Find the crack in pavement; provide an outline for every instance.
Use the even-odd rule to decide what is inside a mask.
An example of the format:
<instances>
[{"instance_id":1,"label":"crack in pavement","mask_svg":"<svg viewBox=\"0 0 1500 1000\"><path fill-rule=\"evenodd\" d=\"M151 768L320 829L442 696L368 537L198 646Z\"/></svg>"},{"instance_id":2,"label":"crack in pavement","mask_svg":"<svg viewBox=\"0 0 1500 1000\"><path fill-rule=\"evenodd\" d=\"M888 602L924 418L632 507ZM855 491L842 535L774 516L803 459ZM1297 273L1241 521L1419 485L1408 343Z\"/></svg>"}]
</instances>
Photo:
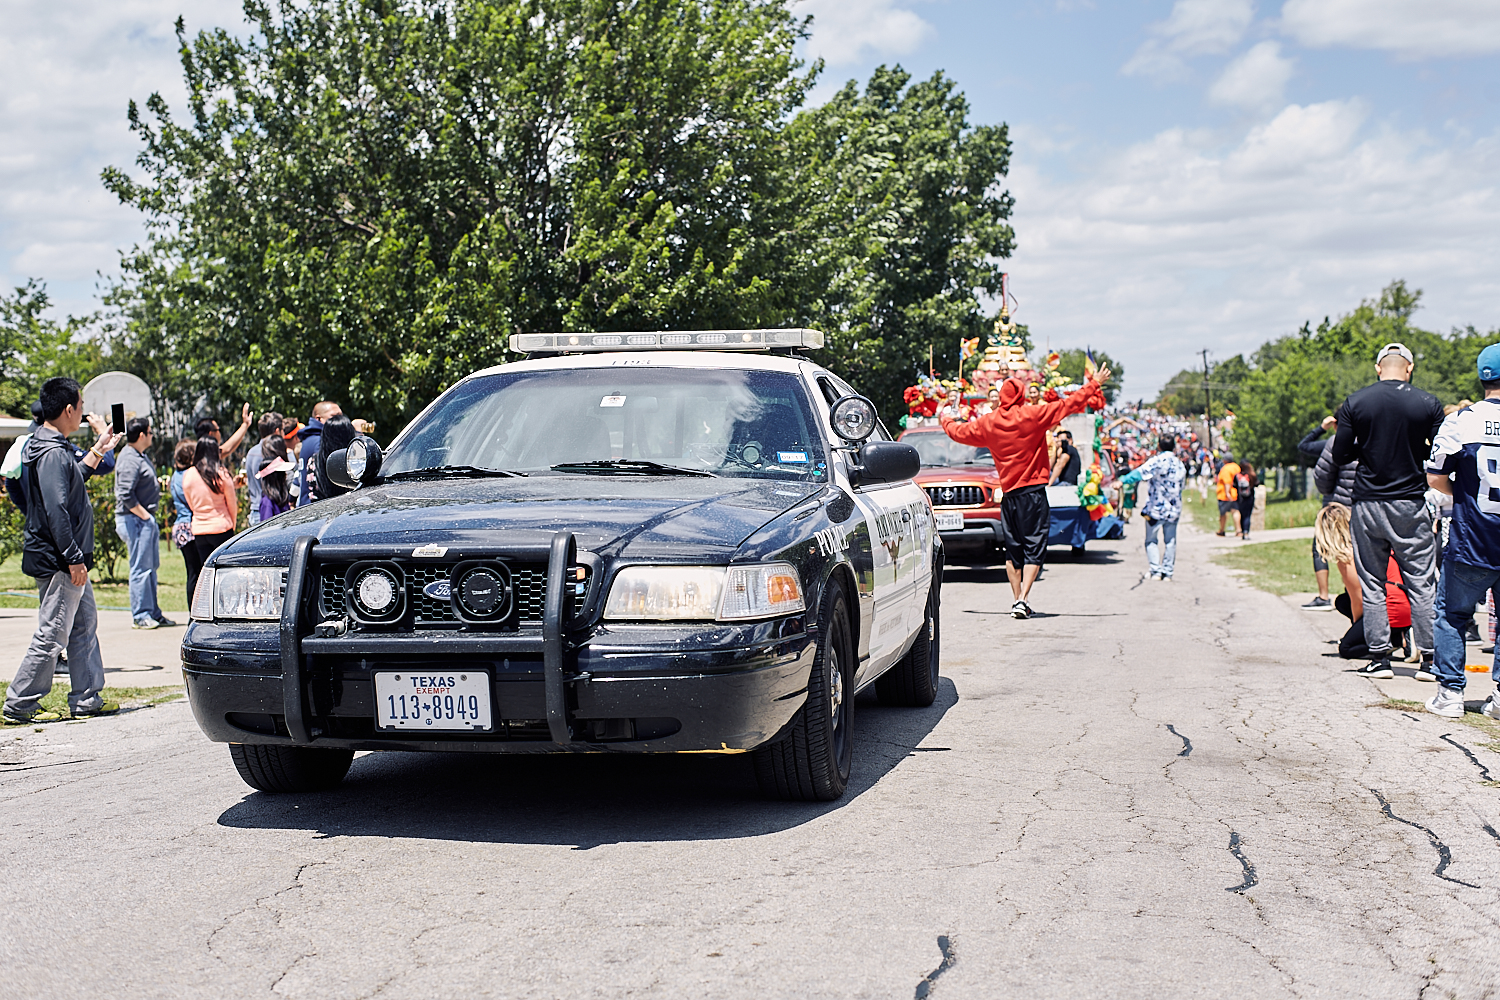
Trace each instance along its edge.
<instances>
[{"instance_id":1,"label":"crack in pavement","mask_svg":"<svg viewBox=\"0 0 1500 1000\"><path fill-rule=\"evenodd\" d=\"M1242 850L1244 841L1236 831L1231 830L1228 849L1240 863L1244 871L1244 880L1240 885L1232 887L1226 887L1225 891L1243 894L1258 883L1258 876L1256 868L1249 860Z\"/></svg>"},{"instance_id":2,"label":"crack in pavement","mask_svg":"<svg viewBox=\"0 0 1500 1000\"><path fill-rule=\"evenodd\" d=\"M1480 771L1482 780L1489 781L1494 780L1488 768L1480 762L1476 755L1467 747L1450 738L1452 734L1441 734L1440 739L1448 743L1461 751Z\"/></svg>"},{"instance_id":3,"label":"crack in pavement","mask_svg":"<svg viewBox=\"0 0 1500 1000\"><path fill-rule=\"evenodd\" d=\"M1406 718L1414 722L1420 722L1421 720L1402 711L1401 715Z\"/></svg>"},{"instance_id":4,"label":"crack in pavement","mask_svg":"<svg viewBox=\"0 0 1500 1000\"><path fill-rule=\"evenodd\" d=\"M931 995L936 979L956 963L956 951L953 939L946 935L941 935L936 939L942 956L941 964L917 984L914 994L914 1000L923 1000Z\"/></svg>"},{"instance_id":5,"label":"crack in pavement","mask_svg":"<svg viewBox=\"0 0 1500 1000\"><path fill-rule=\"evenodd\" d=\"M1171 733L1182 741L1184 745L1184 749L1177 754L1178 757L1189 757L1193 748L1191 741L1186 737L1178 732L1172 724L1166 724L1166 727Z\"/></svg>"},{"instance_id":6,"label":"crack in pavement","mask_svg":"<svg viewBox=\"0 0 1500 1000\"><path fill-rule=\"evenodd\" d=\"M1437 877L1449 882L1471 888L1480 888L1479 886L1448 877L1442 873L1450 866L1452 861L1451 850L1430 829L1422 825L1395 815L1389 803L1379 790L1370 787L1369 791L1381 802L1381 810L1387 817L1424 832L1438 853L1440 861L1432 873Z\"/></svg>"}]
</instances>

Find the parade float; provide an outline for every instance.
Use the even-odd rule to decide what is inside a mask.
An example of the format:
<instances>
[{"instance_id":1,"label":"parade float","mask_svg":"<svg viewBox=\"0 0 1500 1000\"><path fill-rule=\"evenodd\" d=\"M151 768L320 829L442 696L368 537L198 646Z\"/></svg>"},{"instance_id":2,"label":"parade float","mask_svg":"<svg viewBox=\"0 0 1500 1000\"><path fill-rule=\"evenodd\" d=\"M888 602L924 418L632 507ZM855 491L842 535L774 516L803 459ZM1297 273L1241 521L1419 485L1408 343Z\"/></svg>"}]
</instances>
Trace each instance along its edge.
<instances>
[{"instance_id":1,"label":"parade float","mask_svg":"<svg viewBox=\"0 0 1500 1000\"><path fill-rule=\"evenodd\" d=\"M1002 308L989 345L981 351L979 338L960 341L958 375L946 380L932 367L903 393L909 413L900 421L907 434L937 432L939 411L946 407L956 406L959 420L977 419L991 409L990 392L1008 379L1019 379L1036 388L1028 393L1030 402L1051 402L1084 388L1059 371L1060 354L1049 352L1039 369L1028 358L1019 327L1012 319L1008 308ZM1078 553L1090 539L1123 537L1123 526L1110 499L1115 467L1109 456L1103 426L1104 400L1101 393L1088 410L1094 415L1091 463L1082 471L1077 486L1057 485L1046 488L1051 514L1049 545L1068 545ZM984 494L983 502L962 511L961 526L989 518L1001 499L997 488ZM943 494L929 490L936 506L954 506L942 503ZM1086 376L1096 371L1092 356L1085 358ZM945 509L936 513L953 521L956 514ZM964 364L977 357L974 367L966 373Z\"/></svg>"}]
</instances>

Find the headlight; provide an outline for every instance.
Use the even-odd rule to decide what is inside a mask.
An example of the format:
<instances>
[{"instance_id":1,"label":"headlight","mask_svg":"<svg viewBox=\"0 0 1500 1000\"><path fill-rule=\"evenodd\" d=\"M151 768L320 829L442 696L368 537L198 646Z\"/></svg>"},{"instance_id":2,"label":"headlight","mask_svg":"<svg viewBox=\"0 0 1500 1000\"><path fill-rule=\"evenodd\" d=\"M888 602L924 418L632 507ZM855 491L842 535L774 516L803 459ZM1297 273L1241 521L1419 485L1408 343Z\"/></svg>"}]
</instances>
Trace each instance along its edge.
<instances>
[{"instance_id":1,"label":"headlight","mask_svg":"<svg viewBox=\"0 0 1500 1000\"><path fill-rule=\"evenodd\" d=\"M659 567L637 566L623 569L616 575L604 613L605 619L711 620L716 617L724 582L724 567Z\"/></svg>"},{"instance_id":2,"label":"headlight","mask_svg":"<svg viewBox=\"0 0 1500 1000\"><path fill-rule=\"evenodd\" d=\"M797 569L786 563L768 563L747 566L705 567L638 566L622 569L614 580L603 616L608 620L744 620L790 614L806 609Z\"/></svg>"},{"instance_id":3,"label":"headlight","mask_svg":"<svg viewBox=\"0 0 1500 1000\"><path fill-rule=\"evenodd\" d=\"M286 567L232 567L203 570L197 585L190 615L199 620L239 619L244 620L276 620L281 617L286 574Z\"/></svg>"},{"instance_id":4,"label":"headlight","mask_svg":"<svg viewBox=\"0 0 1500 1000\"><path fill-rule=\"evenodd\" d=\"M725 620L770 617L798 612L806 609L798 573L794 567L786 563L768 563L748 566L731 566L728 570L722 604L718 617Z\"/></svg>"}]
</instances>

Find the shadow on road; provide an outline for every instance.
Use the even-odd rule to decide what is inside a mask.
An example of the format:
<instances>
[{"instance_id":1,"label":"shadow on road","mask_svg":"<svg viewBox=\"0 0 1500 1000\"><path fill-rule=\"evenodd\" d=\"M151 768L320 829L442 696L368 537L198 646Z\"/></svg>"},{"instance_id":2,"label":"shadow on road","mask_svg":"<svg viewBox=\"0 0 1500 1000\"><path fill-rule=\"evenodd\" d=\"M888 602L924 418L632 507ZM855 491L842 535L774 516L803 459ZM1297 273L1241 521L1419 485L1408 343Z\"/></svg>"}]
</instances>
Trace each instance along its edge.
<instances>
[{"instance_id":1,"label":"shadow on road","mask_svg":"<svg viewBox=\"0 0 1500 1000\"><path fill-rule=\"evenodd\" d=\"M924 709L882 707L869 691L856 702L854 770L845 796L835 803L790 803L765 800L757 791L749 755L700 755L564 754L560 755L371 753L356 759L343 785L334 792L312 795L251 794L219 816L221 826L244 829L304 829L327 836L371 836L480 842L572 845L581 851L609 843L743 838L794 828L853 801L907 759L959 698L951 680L943 678L936 703Z\"/></svg>"}]
</instances>

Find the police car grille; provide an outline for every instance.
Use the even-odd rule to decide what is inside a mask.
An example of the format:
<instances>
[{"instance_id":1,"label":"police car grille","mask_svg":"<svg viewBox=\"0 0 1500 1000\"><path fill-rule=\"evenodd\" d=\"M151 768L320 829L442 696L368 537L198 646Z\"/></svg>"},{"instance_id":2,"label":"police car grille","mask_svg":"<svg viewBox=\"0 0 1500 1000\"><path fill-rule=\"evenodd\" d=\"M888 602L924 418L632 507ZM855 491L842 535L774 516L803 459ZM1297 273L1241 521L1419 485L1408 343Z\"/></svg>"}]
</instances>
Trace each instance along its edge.
<instances>
[{"instance_id":1,"label":"police car grille","mask_svg":"<svg viewBox=\"0 0 1500 1000\"><path fill-rule=\"evenodd\" d=\"M924 487L934 507L952 507L977 506L983 503L985 498L983 488L979 486L969 485L965 486L934 486Z\"/></svg>"},{"instance_id":2,"label":"police car grille","mask_svg":"<svg viewBox=\"0 0 1500 1000\"><path fill-rule=\"evenodd\" d=\"M455 627L461 624L454 614L450 601L431 597L423 591L429 584L450 578L452 566L439 564L427 564L418 566L405 566L408 601L415 627ZM542 621L546 582L545 566L511 566L511 581L520 623L535 623ZM344 580L347 566L323 566L320 575L320 593L321 609L326 619L342 617L346 610Z\"/></svg>"}]
</instances>

